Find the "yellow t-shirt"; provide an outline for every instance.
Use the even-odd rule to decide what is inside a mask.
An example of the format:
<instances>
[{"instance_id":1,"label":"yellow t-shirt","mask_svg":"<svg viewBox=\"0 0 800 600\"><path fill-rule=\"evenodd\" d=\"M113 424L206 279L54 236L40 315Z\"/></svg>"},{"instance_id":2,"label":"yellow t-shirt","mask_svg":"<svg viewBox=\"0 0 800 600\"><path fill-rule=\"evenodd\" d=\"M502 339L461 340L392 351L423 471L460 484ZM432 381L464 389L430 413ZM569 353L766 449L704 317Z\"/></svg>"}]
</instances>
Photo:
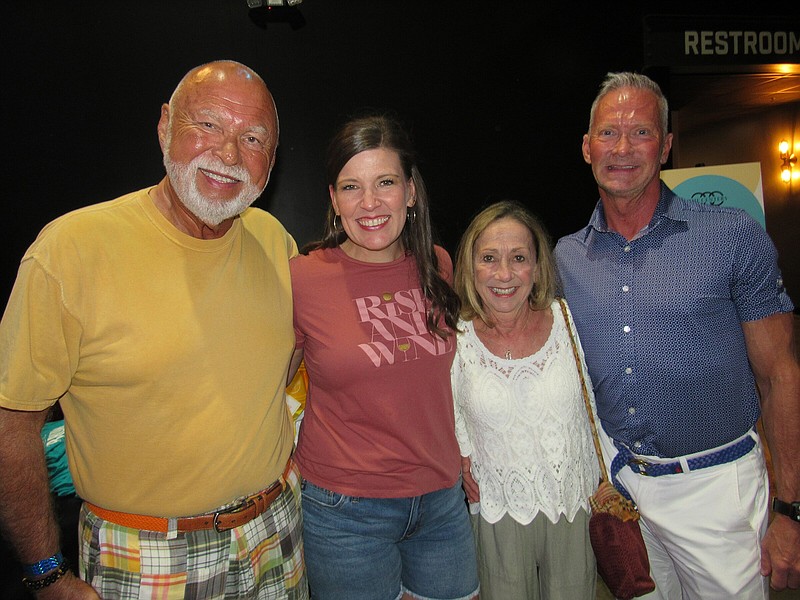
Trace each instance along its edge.
<instances>
[{"instance_id":1,"label":"yellow t-shirt","mask_svg":"<svg viewBox=\"0 0 800 600\"><path fill-rule=\"evenodd\" d=\"M293 426L285 402L285 378L294 343L289 258L297 252L293 239L273 217L260 209L248 208L222 239L197 240L173 228L143 190L112 201L80 209L49 223L26 253L0 327L0 406L20 410L43 410L59 399L65 416L68 459L77 492L84 499L107 509L158 516L178 516L202 513L265 487L279 477L292 450Z\"/></svg>"}]
</instances>

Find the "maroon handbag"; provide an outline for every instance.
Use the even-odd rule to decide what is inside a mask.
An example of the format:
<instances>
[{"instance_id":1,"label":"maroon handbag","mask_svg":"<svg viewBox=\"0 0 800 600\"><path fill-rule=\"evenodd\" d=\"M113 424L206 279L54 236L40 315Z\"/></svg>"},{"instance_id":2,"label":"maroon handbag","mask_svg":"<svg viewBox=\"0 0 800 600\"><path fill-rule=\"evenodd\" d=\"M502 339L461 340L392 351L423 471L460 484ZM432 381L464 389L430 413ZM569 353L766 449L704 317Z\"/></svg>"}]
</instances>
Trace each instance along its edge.
<instances>
[{"instance_id":1,"label":"maroon handbag","mask_svg":"<svg viewBox=\"0 0 800 600\"><path fill-rule=\"evenodd\" d=\"M590 499L592 514L589 523L590 539L596 558L598 572L609 589L616 598L626 600L652 592L655 588L655 584L651 578L648 555L638 522L639 514L635 506L621 495L608 481L603 480L595 493Z\"/></svg>"},{"instance_id":2,"label":"maroon handbag","mask_svg":"<svg viewBox=\"0 0 800 600\"><path fill-rule=\"evenodd\" d=\"M560 299L561 310L567 327L582 388L582 392L601 472L601 479L597 491L589 499L592 512L589 522L590 539L596 559L598 572L613 595L622 600L627 600L652 592L656 586L651 577L648 555L638 522L639 514L635 505L621 495L619 491L609 482L608 473L604 462L596 425L575 337L564 300Z\"/></svg>"}]
</instances>

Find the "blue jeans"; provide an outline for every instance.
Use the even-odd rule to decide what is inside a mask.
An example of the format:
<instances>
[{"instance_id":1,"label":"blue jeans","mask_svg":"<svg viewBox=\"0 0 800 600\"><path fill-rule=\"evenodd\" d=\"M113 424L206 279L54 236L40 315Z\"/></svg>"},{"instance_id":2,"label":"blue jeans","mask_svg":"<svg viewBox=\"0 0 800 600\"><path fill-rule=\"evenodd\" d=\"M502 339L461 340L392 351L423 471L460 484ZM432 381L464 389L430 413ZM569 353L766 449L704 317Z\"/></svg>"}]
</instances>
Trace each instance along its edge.
<instances>
[{"instance_id":1,"label":"blue jeans","mask_svg":"<svg viewBox=\"0 0 800 600\"><path fill-rule=\"evenodd\" d=\"M396 600L405 592L423 600L458 600L471 598L479 588L474 543L460 479L453 487L410 498L367 498L347 496L317 486L304 480L302 486L305 560L312 599L319 600Z\"/></svg>"}]
</instances>

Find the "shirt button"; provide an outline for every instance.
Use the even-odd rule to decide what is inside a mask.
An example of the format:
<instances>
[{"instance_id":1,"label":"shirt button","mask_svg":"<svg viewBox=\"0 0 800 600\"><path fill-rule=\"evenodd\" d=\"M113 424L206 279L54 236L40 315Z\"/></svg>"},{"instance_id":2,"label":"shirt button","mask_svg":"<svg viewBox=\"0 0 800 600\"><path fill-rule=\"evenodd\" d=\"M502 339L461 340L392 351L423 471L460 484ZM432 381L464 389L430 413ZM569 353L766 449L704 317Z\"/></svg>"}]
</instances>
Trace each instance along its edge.
<instances>
[{"instance_id":1,"label":"shirt button","mask_svg":"<svg viewBox=\"0 0 800 600\"><path fill-rule=\"evenodd\" d=\"M629 367L625 369L625 373L629 375L632 374L633 370L633 369Z\"/></svg>"},{"instance_id":2,"label":"shirt button","mask_svg":"<svg viewBox=\"0 0 800 600\"><path fill-rule=\"evenodd\" d=\"M632 415L636 413L636 408L634 407L630 407L629 406L628 413Z\"/></svg>"},{"instance_id":3,"label":"shirt button","mask_svg":"<svg viewBox=\"0 0 800 600\"><path fill-rule=\"evenodd\" d=\"M623 249L624 252L630 252L631 248L630 245L626 245Z\"/></svg>"},{"instance_id":4,"label":"shirt button","mask_svg":"<svg viewBox=\"0 0 800 600\"><path fill-rule=\"evenodd\" d=\"M626 333L629 333L631 330L630 326L627 326L627 325L623 327L623 331Z\"/></svg>"},{"instance_id":5,"label":"shirt button","mask_svg":"<svg viewBox=\"0 0 800 600\"><path fill-rule=\"evenodd\" d=\"M635 441L633 445L634 448L636 449L640 449L642 445L643 444L639 441Z\"/></svg>"},{"instance_id":6,"label":"shirt button","mask_svg":"<svg viewBox=\"0 0 800 600\"><path fill-rule=\"evenodd\" d=\"M629 286L625 285L622 286L622 291L628 293L630 289Z\"/></svg>"}]
</instances>

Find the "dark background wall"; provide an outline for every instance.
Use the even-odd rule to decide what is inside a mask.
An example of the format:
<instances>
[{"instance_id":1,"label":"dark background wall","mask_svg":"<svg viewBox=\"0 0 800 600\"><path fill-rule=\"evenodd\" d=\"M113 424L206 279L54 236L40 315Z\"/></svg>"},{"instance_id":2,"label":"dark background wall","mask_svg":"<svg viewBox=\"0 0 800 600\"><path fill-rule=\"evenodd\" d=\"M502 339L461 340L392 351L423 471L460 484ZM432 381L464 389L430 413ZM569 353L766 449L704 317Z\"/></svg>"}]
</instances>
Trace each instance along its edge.
<instances>
[{"instance_id":1,"label":"dark background wall","mask_svg":"<svg viewBox=\"0 0 800 600\"><path fill-rule=\"evenodd\" d=\"M281 142L272 182L258 204L276 214L301 244L319 236L327 197L322 171L323 147L335 127L352 112L365 107L394 109L411 127L421 156L421 169L432 193L434 218L445 246L452 251L471 216L487 202L507 197L523 200L542 217L555 238L583 226L597 195L588 169L578 150L596 88L606 71L643 68L642 17L654 9L647 2L616 2L610 10L605 3L459 2L448 0L307 0L298 6L305 24L298 28L279 22L257 24L252 17L266 15L266 9L249 10L245 0L170 0L51 2L12 1L5 6L1 35L5 49L3 130L6 147L5 209L10 218L0 266L0 297L7 298L20 257L42 226L61 213L155 183L163 174L155 129L160 107L185 71L198 64L221 57L241 60L261 73L275 94L281 120ZM687 14L737 10L730 2L660 6L657 13Z\"/></svg>"}]
</instances>

